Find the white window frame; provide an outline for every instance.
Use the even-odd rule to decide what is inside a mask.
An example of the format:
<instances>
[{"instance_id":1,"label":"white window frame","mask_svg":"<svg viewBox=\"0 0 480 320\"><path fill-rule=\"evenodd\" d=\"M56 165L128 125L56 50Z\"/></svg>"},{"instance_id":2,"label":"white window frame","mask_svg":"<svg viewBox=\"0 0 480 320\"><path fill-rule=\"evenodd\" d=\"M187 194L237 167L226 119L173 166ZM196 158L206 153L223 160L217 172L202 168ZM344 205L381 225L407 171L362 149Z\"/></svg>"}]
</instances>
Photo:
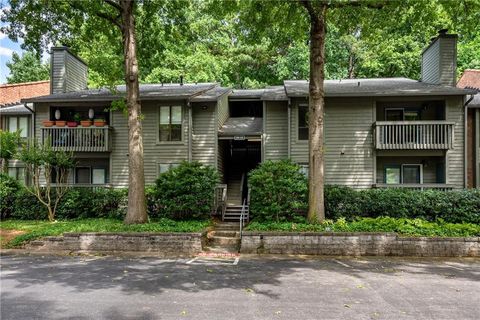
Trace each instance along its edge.
<instances>
[{"instance_id":1,"label":"white window frame","mask_svg":"<svg viewBox=\"0 0 480 320\"><path fill-rule=\"evenodd\" d=\"M25 137L21 137L22 139L26 139L30 137L30 121L29 116L21 115L13 115L11 116L7 116L6 119L6 126L8 131L11 132L16 132L19 130L20 118L25 118L27 122L26 127L26 135ZM17 129L16 131L12 131L10 127L10 120L15 118L16 120Z\"/></svg>"},{"instance_id":2,"label":"white window frame","mask_svg":"<svg viewBox=\"0 0 480 320\"><path fill-rule=\"evenodd\" d=\"M307 128L308 131L308 124L307 117L305 120L306 120L306 127L301 127L299 126L300 116L300 108L302 108L306 107L307 111L305 116L308 117L309 108L308 110L308 104L300 103L297 108L296 135L297 141L301 142L305 142L309 140L308 133L307 134L307 139L300 139L299 134L300 127L301 128Z\"/></svg>"},{"instance_id":3,"label":"white window frame","mask_svg":"<svg viewBox=\"0 0 480 320\"><path fill-rule=\"evenodd\" d=\"M177 104L175 105L160 105L158 108L158 112L156 124L157 126L157 144L185 144L184 129L185 131L184 122L185 113L184 106L182 105ZM180 107L181 113L180 117L181 119L180 123L181 127L181 131L180 140L161 140L160 137L160 129L161 108L164 107L170 107L170 111L172 107ZM169 119L170 123L171 126L171 119Z\"/></svg>"}]
</instances>

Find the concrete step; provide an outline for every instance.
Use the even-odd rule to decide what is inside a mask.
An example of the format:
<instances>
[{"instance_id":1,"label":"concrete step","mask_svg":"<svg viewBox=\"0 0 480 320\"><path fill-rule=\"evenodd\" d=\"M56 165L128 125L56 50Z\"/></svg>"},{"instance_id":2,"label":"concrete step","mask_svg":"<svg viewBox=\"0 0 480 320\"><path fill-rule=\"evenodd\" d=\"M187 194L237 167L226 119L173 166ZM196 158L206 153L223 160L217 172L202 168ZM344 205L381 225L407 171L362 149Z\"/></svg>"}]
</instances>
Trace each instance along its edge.
<instances>
[{"instance_id":1,"label":"concrete step","mask_svg":"<svg viewBox=\"0 0 480 320\"><path fill-rule=\"evenodd\" d=\"M226 253L238 253L239 250L237 246L220 247L216 247L208 246L204 248L205 253L206 252L219 254Z\"/></svg>"},{"instance_id":2,"label":"concrete step","mask_svg":"<svg viewBox=\"0 0 480 320\"><path fill-rule=\"evenodd\" d=\"M234 238L238 237L238 229L236 230L220 230L216 229L214 232L214 236L217 237L229 237Z\"/></svg>"},{"instance_id":3,"label":"concrete step","mask_svg":"<svg viewBox=\"0 0 480 320\"><path fill-rule=\"evenodd\" d=\"M240 242L240 238L224 237L217 236L215 235L214 237L209 240L209 244L214 247L222 247L226 246L227 247L234 246L238 246Z\"/></svg>"}]
</instances>

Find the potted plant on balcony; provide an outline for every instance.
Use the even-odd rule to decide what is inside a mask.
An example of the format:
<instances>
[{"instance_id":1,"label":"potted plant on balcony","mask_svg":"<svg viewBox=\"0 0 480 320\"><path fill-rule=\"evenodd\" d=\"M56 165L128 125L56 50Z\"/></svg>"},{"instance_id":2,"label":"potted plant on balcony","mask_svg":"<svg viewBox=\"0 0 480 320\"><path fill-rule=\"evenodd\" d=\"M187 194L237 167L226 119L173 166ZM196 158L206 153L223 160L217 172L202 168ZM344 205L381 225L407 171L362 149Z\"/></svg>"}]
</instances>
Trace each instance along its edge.
<instances>
[{"instance_id":1,"label":"potted plant on balcony","mask_svg":"<svg viewBox=\"0 0 480 320\"><path fill-rule=\"evenodd\" d=\"M42 124L43 124L44 127L52 127L55 123L55 121L47 120L43 120Z\"/></svg>"},{"instance_id":2,"label":"potted plant on balcony","mask_svg":"<svg viewBox=\"0 0 480 320\"><path fill-rule=\"evenodd\" d=\"M63 120L56 120L55 122L55 126L60 127L65 127L67 122Z\"/></svg>"},{"instance_id":3,"label":"potted plant on balcony","mask_svg":"<svg viewBox=\"0 0 480 320\"><path fill-rule=\"evenodd\" d=\"M80 122L80 116L77 112L73 117L74 121L68 121L67 124L68 127L77 127L78 125L79 120Z\"/></svg>"},{"instance_id":4,"label":"potted plant on balcony","mask_svg":"<svg viewBox=\"0 0 480 320\"><path fill-rule=\"evenodd\" d=\"M92 124L92 120L88 119L83 119L85 120L81 120L80 123L82 127L90 127Z\"/></svg>"},{"instance_id":5,"label":"potted plant on balcony","mask_svg":"<svg viewBox=\"0 0 480 320\"><path fill-rule=\"evenodd\" d=\"M102 127L106 125L106 122L104 118L102 117L97 117L99 118L95 118L93 122L94 122L94 126L98 127Z\"/></svg>"}]
</instances>

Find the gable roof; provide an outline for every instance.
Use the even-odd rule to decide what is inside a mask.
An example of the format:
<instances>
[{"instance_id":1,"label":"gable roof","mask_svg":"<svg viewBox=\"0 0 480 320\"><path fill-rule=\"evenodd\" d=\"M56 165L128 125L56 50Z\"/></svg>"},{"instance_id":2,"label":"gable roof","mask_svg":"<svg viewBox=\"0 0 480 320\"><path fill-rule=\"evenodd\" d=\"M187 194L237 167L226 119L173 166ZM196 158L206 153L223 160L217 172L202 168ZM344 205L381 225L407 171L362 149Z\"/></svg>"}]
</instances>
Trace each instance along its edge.
<instances>
[{"instance_id":1,"label":"gable roof","mask_svg":"<svg viewBox=\"0 0 480 320\"><path fill-rule=\"evenodd\" d=\"M446 86L434 85L406 78L376 78L372 79L357 79L335 80L325 80L324 87L326 97L361 97L384 96L418 96L441 95L459 95L474 94L475 91ZM304 80L284 81L286 93L288 97L308 97L308 81Z\"/></svg>"},{"instance_id":2,"label":"gable roof","mask_svg":"<svg viewBox=\"0 0 480 320\"><path fill-rule=\"evenodd\" d=\"M0 115L22 115L27 114L27 115L31 114L31 111L22 104L18 104L14 105L11 105L0 108Z\"/></svg>"},{"instance_id":3,"label":"gable roof","mask_svg":"<svg viewBox=\"0 0 480 320\"><path fill-rule=\"evenodd\" d=\"M219 86L217 83L199 83L197 84L140 84L140 100L179 100L192 98L201 95L207 91ZM93 101L110 101L117 100L125 96L126 92L126 88L125 85L117 85L114 90L107 89L107 88L84 90L50 95L26 99L22 99L22 102L70 102Z\"/></svg>"}]
</instances>

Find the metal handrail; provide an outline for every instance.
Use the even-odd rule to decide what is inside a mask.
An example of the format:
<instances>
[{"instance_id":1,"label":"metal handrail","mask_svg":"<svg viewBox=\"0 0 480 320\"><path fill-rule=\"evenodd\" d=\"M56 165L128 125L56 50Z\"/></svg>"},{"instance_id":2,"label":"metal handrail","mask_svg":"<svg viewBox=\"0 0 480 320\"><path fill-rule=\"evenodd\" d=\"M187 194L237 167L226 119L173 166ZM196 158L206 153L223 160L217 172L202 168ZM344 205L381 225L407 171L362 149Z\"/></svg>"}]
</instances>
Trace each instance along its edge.
<instances>
[{"instance_id":1,"label":"metal handrail","mask_svg":"<svg viewBox=\"0 0 480 320\"><path fill-rule=\"evenodd\" d=\"M244 222L244 218L246 206L246 199L243 200L243 201L241 213L240 218L240 233L239 231L240 237L240 241L242 238L243 226ZM241 244L241 241L240 242Z\"/></svg>"}]
</instances>

